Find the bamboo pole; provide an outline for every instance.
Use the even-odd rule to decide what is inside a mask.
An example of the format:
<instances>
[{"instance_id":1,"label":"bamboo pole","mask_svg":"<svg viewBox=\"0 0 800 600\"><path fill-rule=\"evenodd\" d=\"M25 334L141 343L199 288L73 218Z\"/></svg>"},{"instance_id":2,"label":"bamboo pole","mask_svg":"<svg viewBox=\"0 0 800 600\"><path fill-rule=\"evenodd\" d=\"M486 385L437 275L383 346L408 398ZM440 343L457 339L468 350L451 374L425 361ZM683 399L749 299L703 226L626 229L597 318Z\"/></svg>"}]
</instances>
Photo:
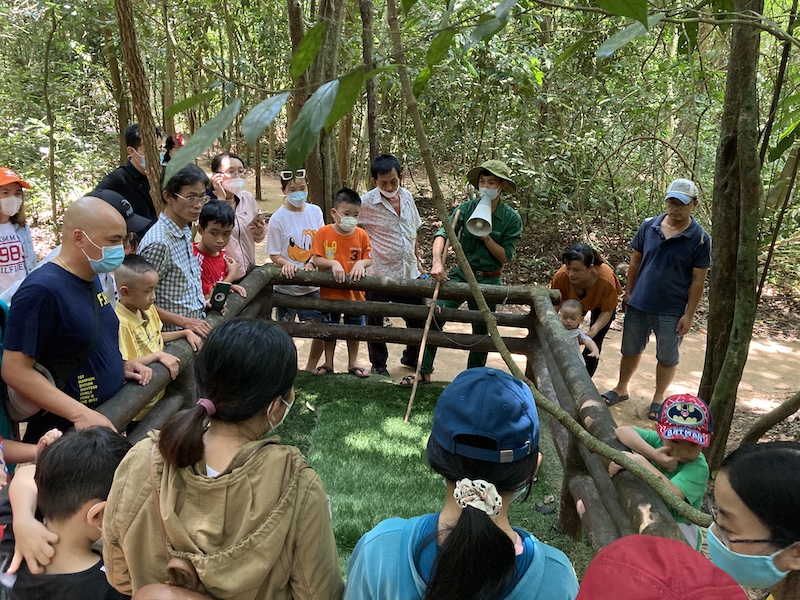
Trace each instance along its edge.
<instances>
[{"instance_id":1,"label":"bamboo pole","mask_svg":"<svg viewBox=\"0 0 800 600\"><path fill-rule=\"evenodd\" d=\"M437 279L433 296L424 327L423 334L419 350L412 388L404 419L404 423L408 423L413 406L413 403L419 383L420 372L428 337L428 335L432 321L442 281ZM447 255L449 248L449 239L446 239L442 255L442 260L446 260ZM458 222L460 211L457 209L454 214L454 223Z\"/></svg>"}]
</instances>

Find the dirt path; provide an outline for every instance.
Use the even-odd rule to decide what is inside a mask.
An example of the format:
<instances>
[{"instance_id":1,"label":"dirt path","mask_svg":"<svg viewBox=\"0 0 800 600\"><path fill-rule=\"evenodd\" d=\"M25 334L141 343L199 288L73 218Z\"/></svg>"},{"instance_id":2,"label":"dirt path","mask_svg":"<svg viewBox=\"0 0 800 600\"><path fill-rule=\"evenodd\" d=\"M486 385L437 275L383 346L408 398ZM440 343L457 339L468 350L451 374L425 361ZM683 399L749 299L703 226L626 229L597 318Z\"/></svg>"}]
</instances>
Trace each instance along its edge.
<instances>
[{"instance_id":1,"label":"dirt path","mask_svg":"<svg viewBox=\"0 0 800 600\"><path fill-rule=\"evenodd\" d=\"M739 390L737 410L731 435L731 444L736 445L753 420L777 406L800 388L800 342L777 342L755 338L751 344L748 361ZM618 424L635 424L645 427L652 427L654 423L646 418L655 383L654 340L645 352L641 365L629 387L630 400L618 404L610 409ZM669 393L696 393L702 373L705 351L705 332L693 332L686 336L681 348L681 363ZM604 344L603 357L593 381L600 392L610 389L617 381L621 335L619 323L615 323ZM466 366L467 352L462 350L440 349L437 355L434 381L450 381ZM388 368L395 382L413 371L399 364L402 346L391 344ZM793 421L788 421L771 432L770 439L796 439L796 428ZM335 365L337 372L347 372L345 343L339 342L337 349ZM499 354L490 352L487 365L507 371ZM306 364L309 340L297 340L302 365ZM469 332L469 326L449 323L444 332ZM369 366L366 345L362 343L359 356L361 366ZM526 358L515 354L515 360L524 372ZM402 327L402 321L398 320L392 324Z\"/></svg>"}]
</instances>

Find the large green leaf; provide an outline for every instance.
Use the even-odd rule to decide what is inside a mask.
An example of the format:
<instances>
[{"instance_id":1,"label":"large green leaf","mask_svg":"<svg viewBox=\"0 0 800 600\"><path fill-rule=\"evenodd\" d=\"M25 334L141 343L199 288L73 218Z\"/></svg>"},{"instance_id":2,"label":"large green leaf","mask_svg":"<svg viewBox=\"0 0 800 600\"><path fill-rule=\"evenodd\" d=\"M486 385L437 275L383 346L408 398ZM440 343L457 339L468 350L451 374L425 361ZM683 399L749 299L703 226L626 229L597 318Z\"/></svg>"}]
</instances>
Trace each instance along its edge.
<instances>
[{"instance_id":1,"label":"large green leaf","mask_svg":"<svg viewBox=\"0 0 800 600\"><path fill-rule=\"evenodd\" d=\"M241 125L242 132L250 145L254 145L263 131L276 117L288 99L290 94L289 92L283 92L267 99L261 102L248 112L248 113L243 119Z\"/></svg>"},{"instance_id":2,"label":"large green leaf","mask_svg":"<svg viewBox=\"0 0 800 600\"><path fill-rule=\"evenodd\" d=\"M433 73L432 68L426 65L419 73L415 79L412 87L414 95L417 96L421 94L424 90Z\"/></svg>"},{"instance_id":3,"label":"large green leaf","mask_svg":"<svg viewBox=\"0 0 800 600\"><path fill-rule=\"evenodd\" d=\"M697 36L699 29L699 24L696 22L688 22L677 26L681 28L679 47L680 51L688 55L692 53L696 47Z\"/></svg>"},{"instance_id":4,"label":"large green leaf","mask_svg":"<svg viewBox=\"0 0 800 600\"><path fill-rule=\"evenodd\" d=\"M505 26L505 22L495 17L486 21L474 28L470 35L468 42L465 45L464 51L466 52L483 40L488 40Z\"/></svg>"},{"instance_id":5,"label":"large green leaf","mask_svg":"<svg viewBox=\"0 0 800 600\"><path fill-rule=\"evenodd\" d=\"M419 0L402 0L402 5L403 9L406 14L410 11L417 2Z\"/></svg>"},{"instance_id":6,"label":"large green leaf","mask_svg":"<svg viewBox=\"0 0 800 600\"><path fill-rule=\"evenodd\" d=\"M290 74L293 79L299 78L309 67L313 62L323 42L327 26L327 21L321 21L309 30L308 30L295 51L291 59L290 66Z\"/></svg>"},{"instance_id":7,"label":"large green leaf","mask_svg":"<svg viewBox=\"0 0 800 600\"><path fill-rule=\"evenodd\" d=\"M286 157L289 168L293 170L301 168L306 158L313 149L317 142L320 129L324 126L331 111L338 92L339 80L338 79L326 83L319 87L315 93L306 101L290 131L286 146Z\"/></svg>"},{"instance_id":8,"label":"large green leaf","mask_svg":"<svg viewBox=\"0 0 800 600\"><path fill-rule=\"evenodd\" d=\"M202 102L208 101L217 95L217 90L212 90L194 95L170 106L165 112L164 116L165 120L191 108Z\"/></svg>"},{"instance_id":9,"label":"large green leaf","mask_svg":"<svg viewBox=\"0 0 800 600\"><path fill-rule=\"evenodd\" d=\"M325 124L326 130L330 130L330 128L350 111L358 98L365 81L364 67L360 67L339 78L339 85L336 97Z\"/></svg>"},{"instance_id":10,"label":"large green leaf","mask_svg":"<svg viewBox=\"0 0 800 600\"><path fill-rule=\"evenodd\" d=\"M167 183L176 172L193 161L202 153L212 145L233 122L242 105L242 100L236 98L215 117L207 122L189 138L188 142L178 150L167 164L164 175L163 186Z\"/></svg>"},{"instance_id":11,"label":"large green leaf","mask_svg":"<svg viewBox=\"0 0 800 600\"><path fill-rule=\"evenodd\" d=\"M500 20L505 23L511 10L518 2L518 0L502 0L496 9L495 16Z\"/></svg>"},{"instance_id":12,"label":"large green leaf","mask_svg":"<svg viewBox=\"0 0 800 600\"><path fill-rule=\"evenodd\" d=\"M456 32L454 28L446 28L438 33L432 42L426 54L426 62L429 67L433 67L440 62L446 57Z\"/></svg>"},{"instance_id":13,"label":"large green leaf","mask_svg":"<svg viewBox=\"0 0 800 600\"><path fill-rule=\"evenodd\" d=\"M639 22L644 26L649 28L647 21L647 14L648 6L646 0L597 0L597 4L605 10L615 15L628 17L634 19Z\"/></svg>"},{"instance_id":14,"label":"large green leaf","mask_svg":"<svg viewBox=\"0 0 800 600\"><path fill-rule=\"evenodd\" d=\"M664 13L657 13L647 18L648 28L645 28L640 22L633 23L624 29L610 36L598 49L596 53L596 58L608 58L612 56L615 51L637 38L647 34L649 28L651 28L663 19L665 15Z\"/></svg>"}]
</instances>

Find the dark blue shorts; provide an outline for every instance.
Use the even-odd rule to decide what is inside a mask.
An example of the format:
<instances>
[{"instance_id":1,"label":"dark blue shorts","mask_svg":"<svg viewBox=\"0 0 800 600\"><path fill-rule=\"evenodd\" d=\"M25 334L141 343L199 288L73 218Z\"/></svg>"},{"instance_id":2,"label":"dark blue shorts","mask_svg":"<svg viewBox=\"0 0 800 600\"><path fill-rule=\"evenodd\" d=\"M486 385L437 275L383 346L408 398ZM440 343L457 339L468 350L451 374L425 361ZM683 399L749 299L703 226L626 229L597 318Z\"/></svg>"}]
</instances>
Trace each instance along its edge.
<instances>
[{"instance_id":1,"label":"dark blue shorts","mask_svg":"<svg viewBox=\"0 0 800 600\"><path fill-rule=\"evenodd\" d=\"M324 322L324 316L322 312L312 309L297 309L276 307L277 321L288 322L293 322L296 317L302 322ZM319 298L321 293L317 290L298 297L311 298ZM274 291L275 295L290 296L290 295Z\"/></svg>"},{"instance_id":2,"label":"dark blue shorts","mask_svg":"<svg viewBox=\"0 0 800 600\"><path fill-rule=\"evenodd\" d=\"M340 324L343 316L345 325L356 325L365 326L365 315L356 315L337 313L328 313L323 315L323 322L329 324Z\"/></svg>"}]
</instances>

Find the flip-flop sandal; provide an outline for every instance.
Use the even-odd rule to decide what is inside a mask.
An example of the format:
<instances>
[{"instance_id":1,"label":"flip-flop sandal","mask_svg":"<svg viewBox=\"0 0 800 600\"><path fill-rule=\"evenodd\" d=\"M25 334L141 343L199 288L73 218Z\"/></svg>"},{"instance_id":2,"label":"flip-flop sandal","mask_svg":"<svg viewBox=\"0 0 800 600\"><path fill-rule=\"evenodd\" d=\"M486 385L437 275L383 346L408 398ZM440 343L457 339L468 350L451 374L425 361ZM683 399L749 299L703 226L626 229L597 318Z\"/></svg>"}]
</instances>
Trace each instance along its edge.
<instances>
[{"instance_id":1,"label":"flip-flop sandal","mask_svg":"<svg viewBox=\"0 0 800 600\"><path fill-rule=\"evenodd\" d=\"M324 376L333 373L334 369L326 365L323 365L318 367L313 371L314 375L319 376Z\"/></svg>"},{"instance_id":2,"label":"flip-flop sandal","mask_svg":"<svg viewBox=\"0 0 800 600\"><path fill-rule=\"evenodd\" d=\"M415 375L411 374L404 377L398 383L399 386L404 387L413 387L415 379ZM425 385L430 384L431 381L429 377L427 380L424 375L420 374L418 385Z\"/></svg>"},{"instance_id":3,"label":"flip-flop sandal","mask_svg":"<svg viewBox=\"0 0 800 600\"><path fill-rule=\"evenodd\" d=\"M600 395L604 398L604 400L606 405L609 407L613 406L618 403L625 401L629 399L629 395L624 395L620 396L614 390L610 390Z\"/></svg>"},{"instance_id":4,"label":"flip-flop sandal","mask_svg":"<svg viewBox=\"0 0 800 600\"><path fill-rule=\"evenodd\" d=\"M348 369L348 373L349 373L359 378L369 378L369 373L363 368L358 366Z\"/></svg>"},{"instance_id":5,"label":"flip-flop sandal","mask_svg":"<svg viewBox=\"0 0 800 600\"><path fill-rule=\"evenodd\" d=\"M660 411L662 404L656 402L652 402L649 408L647 418L653 421L658 421Z\"/></svg>"}]
</instances>

